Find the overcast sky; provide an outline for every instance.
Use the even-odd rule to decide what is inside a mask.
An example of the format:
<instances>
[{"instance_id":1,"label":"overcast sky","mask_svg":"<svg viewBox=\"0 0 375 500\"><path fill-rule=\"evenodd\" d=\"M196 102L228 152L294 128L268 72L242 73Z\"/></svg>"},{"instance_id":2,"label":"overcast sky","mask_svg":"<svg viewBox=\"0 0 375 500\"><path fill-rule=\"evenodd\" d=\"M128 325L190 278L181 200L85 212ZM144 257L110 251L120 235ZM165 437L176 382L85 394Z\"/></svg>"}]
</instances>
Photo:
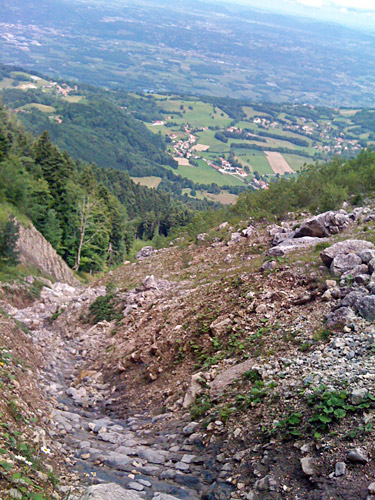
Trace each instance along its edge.
<instances>
[{"instance_id":1,"label":"overcast sky","mask_svg":"<svg viewBox=\"0 0 375 500\"><path fill-rule=\"evenodd\" d=\"M229 1L233 3L238 3L251 6L261 10L268 10L300 15L320 19L333 21L354 26L364 27L375 32L375 0L262 0L260 3L259 0L217 0L224 3Z\"/></svg>"}]
</instances>

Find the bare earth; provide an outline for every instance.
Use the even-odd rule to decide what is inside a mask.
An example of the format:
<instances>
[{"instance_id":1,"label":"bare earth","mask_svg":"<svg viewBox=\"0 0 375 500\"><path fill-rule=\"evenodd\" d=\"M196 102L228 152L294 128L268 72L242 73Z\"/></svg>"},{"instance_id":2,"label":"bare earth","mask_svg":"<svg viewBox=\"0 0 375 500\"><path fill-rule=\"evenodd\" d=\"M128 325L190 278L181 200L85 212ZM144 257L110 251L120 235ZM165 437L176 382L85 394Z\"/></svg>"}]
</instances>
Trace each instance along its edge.
<instances>
[{"instance_id":1,"label":"bare earth","mask_svg":"<svg viewBox=\"0 0 375 500\"><path fill-rule=\"evenodd\" d=\"M266 152L265 150L265 154L270 165L275 174L278 174L282 175L286 173L294 173L293 169L290 166L282 155L281 153L275 152Z\"/></svg>"},{"instance_id":2,"label":"bare earth","mask_svg":"<svg viewBox=\"0 0 375 500\"><path fill-rule=\"evenodd\" d=\"M178 163L178 165L189 166L190 164L189 165L189 160L187 158L179 157L174 157L174 158Z\"/></svg>"},{"instance_id":3,"label":"bare earth","mask_svg":"<svg viewBox=\"0 0 375 500\"><path fill-rule=\"evenodd\" d=\"M201 144L197 144L192 147L192 150L201 151L207 151L210 147L211 146Z\"/></svg>"}]
</instances>

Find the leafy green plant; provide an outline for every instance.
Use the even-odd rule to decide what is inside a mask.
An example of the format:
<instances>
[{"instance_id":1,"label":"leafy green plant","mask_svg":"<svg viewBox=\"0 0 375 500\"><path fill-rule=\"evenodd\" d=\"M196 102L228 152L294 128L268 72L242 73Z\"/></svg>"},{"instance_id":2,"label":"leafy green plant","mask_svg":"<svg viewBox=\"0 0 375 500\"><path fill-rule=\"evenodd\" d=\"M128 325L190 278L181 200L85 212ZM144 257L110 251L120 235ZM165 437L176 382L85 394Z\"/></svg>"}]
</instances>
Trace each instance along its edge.
<instances>
[{"instance_id":1,"label":"leafy green plant","mask_svg":"<svg viewBox=\"0 0 375 500\"><path fill-rule=\"evenodd\" d=\"M93 303L89 307L88 321L95 324L101 321L110 321L114 320L118 321L123 318L123 314L116 310L117 301L116 298L116 293L113 284L109 284L106 289L106 295L97 297Z\"/></svg>"},{"instance_id":2,"label":"leafy green plant","mask_svg":"<svg viewBox=\"0 0 375 500\"><path fill-rule=\"evenodd\" d=\"M251 382L254 382L259 381L262 379L261 375L258 370L254 369L244 372L243 377Z\"/></svg>"},{"instance_id":3,"label":"leafy green plant","mask_svg":"<svg viewBox=\"0 0 375 500\"><path fill-rule=\"evenodd\" d=\"M331 331L329 329L322 327L314 333L313 338L313 340L318 341L327 341L329 340L331 335Z\"/></svg>"},{"instance_id":4,"label":"leafy green plant","mask_svg":"<svg viewBox=\"0 0 375 500\"><path fill-rule=\"evenodd\" d=\"M236 408L234 406L224 405L223 405L219 413L219 417L222 422L227 422L231 415L235 412Z\"/></svg>"},{"instance_id":5,"label":"leafy green plant","mask_svg":"<svg viewBox=\"0 0 375 500\"><path fill-rule=\"evenodd\" d=\"M190 409L191 419L196 420L202 417L211 409L213 405L210 399L209 395L204 395L197 397Z\"/></svg>"}]
</instances>

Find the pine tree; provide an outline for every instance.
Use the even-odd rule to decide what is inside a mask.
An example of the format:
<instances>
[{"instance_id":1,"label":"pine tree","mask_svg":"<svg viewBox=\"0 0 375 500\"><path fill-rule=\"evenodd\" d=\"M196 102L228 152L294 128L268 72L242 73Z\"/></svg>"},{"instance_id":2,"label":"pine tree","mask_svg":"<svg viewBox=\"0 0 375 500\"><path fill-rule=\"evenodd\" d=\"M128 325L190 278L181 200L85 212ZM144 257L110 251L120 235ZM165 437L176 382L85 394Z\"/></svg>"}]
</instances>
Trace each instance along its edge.
<instances>
[{"instance_id":1,"label":"pine tree","mask_svg":"<svg viewBox=\"0 0 375 500\"><path fill-rule=\"evenodd\" d=\"M17 247L17 243L19 235L19 225L17 221L14 216L9 216L5 223L0 228L0 262L7 265L16 265L19 260L19 253Z\"/></svg>"}]
</instances>

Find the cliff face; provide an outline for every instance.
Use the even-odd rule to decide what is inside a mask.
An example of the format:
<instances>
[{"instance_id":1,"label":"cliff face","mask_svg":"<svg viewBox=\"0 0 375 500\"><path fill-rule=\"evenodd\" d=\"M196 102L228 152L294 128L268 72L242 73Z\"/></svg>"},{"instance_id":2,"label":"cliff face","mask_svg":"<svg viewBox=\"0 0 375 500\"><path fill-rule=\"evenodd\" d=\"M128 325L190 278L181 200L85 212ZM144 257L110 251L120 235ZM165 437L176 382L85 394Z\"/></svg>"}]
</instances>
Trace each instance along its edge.
<instances>
[{"instance_id":1,"label":"cliff face","mask_svg":"<svg viewBox=\"0 0 375 500\"><path fill-rule=\"evenodd\" d=\"M72 271L57 253L51 245L34 226L26 227L20 224L19 231L19 236L17 245L20 255L20 259L22 263L34 265L44 272L48 274L58 281L73 285L77 285L78 281L74 276Z\"/></svg>"}]
</instances>

